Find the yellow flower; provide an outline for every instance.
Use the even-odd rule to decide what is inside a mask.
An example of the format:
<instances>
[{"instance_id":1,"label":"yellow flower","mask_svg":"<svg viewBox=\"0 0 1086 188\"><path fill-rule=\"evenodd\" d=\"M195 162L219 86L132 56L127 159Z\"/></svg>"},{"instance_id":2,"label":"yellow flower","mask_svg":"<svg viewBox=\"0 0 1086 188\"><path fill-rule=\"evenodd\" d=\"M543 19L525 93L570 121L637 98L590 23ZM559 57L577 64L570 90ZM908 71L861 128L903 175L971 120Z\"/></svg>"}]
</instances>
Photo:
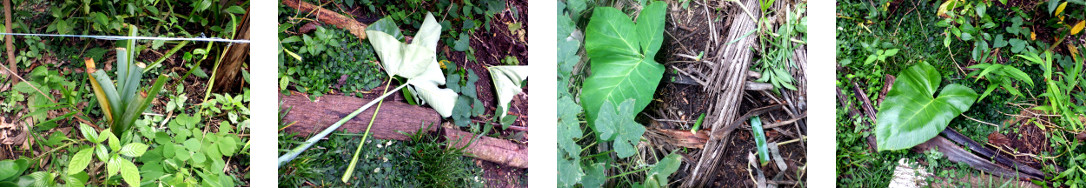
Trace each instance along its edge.
<instances>
[{"instance_id":1,"label":"yellow flower","mask_svg":"<svg viewBox=\"0 0 1086 188\"><path fill-rule=\"evenodd\" d=\"M446 69L446 65L445 63L449 61L446 60L440 60L439 62L440 66L442 69Z\"/></svg>"}]
</instances>

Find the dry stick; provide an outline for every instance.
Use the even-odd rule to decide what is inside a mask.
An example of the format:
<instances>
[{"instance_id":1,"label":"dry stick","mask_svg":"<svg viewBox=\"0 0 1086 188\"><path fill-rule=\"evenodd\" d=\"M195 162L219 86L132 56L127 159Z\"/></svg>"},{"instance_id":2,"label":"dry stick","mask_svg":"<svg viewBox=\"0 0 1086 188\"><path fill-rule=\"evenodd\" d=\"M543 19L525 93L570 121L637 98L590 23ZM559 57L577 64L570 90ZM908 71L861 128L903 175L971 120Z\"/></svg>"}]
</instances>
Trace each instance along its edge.
<instances>
[{"instance_id":1,"label":"dry stick","mask_svg":"<svg viewBox=\"0 0 1086 188\"><path fill-rule=\"evenodd\" d=\"M364 24L353 19L351 19L333 11L328 10L315 5L300 1L301 0L282 0L281 3L297 10L315 13L318 21L333 25L340 28L345 29L356 36L360 39L365 39L366 37L365 30L368 24ZM324 19L319 19L323 17Z\"/></svg>"},{"instance_id":2,"label":"dry stick","mask_svg":"<svg viewBox=\"0 0 1086 188\"><path fill-rule=\"evenodd\" d=\"M4 67L13 75L17 75L17 69L14 57L14 53L13 40L11 35L5 35L5 43L9 65L10 68ZM11 20L11 9L10 0L3 0L4 11L5 17L5 33L12 33ZM18 81L16 80L12 82L13 84L18 83ZM19 79L22 80L21 76Z\"/></svg>"},{"instance_id":3,"label":"dry stick","mask_svg":"<svg viewBox=\"0 0 1086 188\"><path fill-rule=\"evenodd\" d=\"M1017 162L989 149L984 147L976 142L952 129L948 128L941 131L947 136L945 137L959 144L966 145L970 149L984 156L985 158L992 159L1000 163L1027 175L1043 179L1045 176L1043 172L1023 164Z\"/></svg>"}]
</instances>

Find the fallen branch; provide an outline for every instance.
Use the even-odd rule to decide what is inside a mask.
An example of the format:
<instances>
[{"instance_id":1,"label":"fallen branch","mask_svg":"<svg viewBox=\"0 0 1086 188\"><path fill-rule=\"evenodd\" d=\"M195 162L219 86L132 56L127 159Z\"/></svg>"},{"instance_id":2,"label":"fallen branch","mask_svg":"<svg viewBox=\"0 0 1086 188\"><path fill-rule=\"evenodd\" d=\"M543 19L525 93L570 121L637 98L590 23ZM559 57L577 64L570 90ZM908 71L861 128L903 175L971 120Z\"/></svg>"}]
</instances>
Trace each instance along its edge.
<instances>
[{"instance_id":1,"label":"fallen branch","mask_svg":"<svg viewBox=\"0 0 1086 188\"><path fill-rule=\"evenodd\" d=\"M333 11L322 8L319 6L300 1L301 0L282 0L281 3L295 9L305 12L312 12L315 14L318 21L333 25L346 30L355 35L360 39L366 39L366 35L365 30L367 25Z\"/></svg>"},{"instance_id":2,"label":"fallen branch","mask_svg":"<svg viewBox=\"0 0 1086 188\"><path fill-rule=\"evenodd\" d=\"M372 101L353 97L332 95L324 96L315 101L310 101L308 97L299 95L284 96L279 95L282 104L280 108L291 108L282 121L295 123L282 131L300 133L296 136L303 138L321 131L328 125L337 121L360 106ZM407 140L409 134L415 133L422 126L439 124L441 119L437 112L429 108L411 105L398 101L385 101L381 108L383 114L375 117L375 124L370 131L372 137L382 139ZM483 136L463 150L472 157L505 165L518 168L527 168L527 147L507 140ZM339 127L337 131L353 133L364 132L370 119L373 115L374 109L368 109ZM463 146L475 135L452 128L444 128L445 139L451 142L459 139L458 146ZM426 130L430 132L438 131L438 126L428 126Z\"/></svg>"}]
</instances>

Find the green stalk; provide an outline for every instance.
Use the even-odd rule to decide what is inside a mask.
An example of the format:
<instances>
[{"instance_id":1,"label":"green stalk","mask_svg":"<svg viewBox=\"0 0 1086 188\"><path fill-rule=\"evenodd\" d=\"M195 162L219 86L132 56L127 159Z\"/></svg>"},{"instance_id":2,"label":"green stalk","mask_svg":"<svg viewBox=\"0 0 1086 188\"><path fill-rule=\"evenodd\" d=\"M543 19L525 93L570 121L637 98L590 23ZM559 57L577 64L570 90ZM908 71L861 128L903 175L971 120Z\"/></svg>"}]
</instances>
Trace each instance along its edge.
<instances>
[{"instance_id":1,"label":"green stalk","mask_svg":"<svg viewBox=\"0 0 1086 188\"><path fill-rule=\"evenodd\" d=\"M371 128L383 102L383 100L379 101L374 113L370 120L366 130L363 135L363 138L361 139L349 165L345 173L341 179L342 182L347 183L349 177L352 175L355 168L358 160L359 154L365 142L364 142L367 138ZM389 77L388 84L387 82L383 93L387 93L388 88L392 81L392 77Z\"/></svg>"},{"instance_id":2,"label":"green stalk","mask_svg":"<svg viewBox=\"0 0 1086 188\"><path fill-rule=\"evenodd\" d=\"M143 72L145 73L154 68L161 66L160 64L166 60L167 58L172 56L178 51L189 43L189 41L182 41L164 54L164 55L153 63L147 66L147 67Z\"/></svg>"},{"instance_id":3,"label":"green stalk","mask_svg":"<svg viewBox=\"0 0 1086 188\"><path fill-rule=\"evenodd\" d=\"M277 168L289 162L295 158L310 147L337 129L342 125L362 112L367 109L374 104L380 101L399 90L408 85L409 84L403 84L398 87L393 89L392 92L387 92L381 96L357 109L357 110L346 116L342 119L327 128L321 132L313 136L307 140L303 145L296 147L289 152L279 157L278 162Z\"/></svg>"}]
</instances>

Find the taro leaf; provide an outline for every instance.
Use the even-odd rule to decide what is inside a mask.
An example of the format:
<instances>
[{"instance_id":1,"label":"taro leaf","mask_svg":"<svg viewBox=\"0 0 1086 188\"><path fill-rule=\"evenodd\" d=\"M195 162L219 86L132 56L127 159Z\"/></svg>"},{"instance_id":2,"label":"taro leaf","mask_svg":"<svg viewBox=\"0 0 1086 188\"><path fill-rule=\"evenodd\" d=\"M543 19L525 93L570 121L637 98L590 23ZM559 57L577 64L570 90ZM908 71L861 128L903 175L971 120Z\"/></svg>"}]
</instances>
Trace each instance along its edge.
<instances>
[{"instance_id":1,"label":"taro leaf","mask_svg":"<svg viewBox=\"0 0 1086 188\"><path fill-rule=\"evenodd\" d=\"M379 20L369 25L366 29L368 31L378 31L383 32L390 35L397 40L401 40L405 38L404 37L400 30L394 21L390 16L386 16L386 17Z\"/></svg>"},{"instance_id":2,"label":"taro leaf","mask_svg":"<svg viewBox=\"0 0 1086 188\"><path fill-rule=\"evenodd\" d=\"M435 51L442 27L436 22L431 13L427 13L426 17L418 32L410 45L401 42L391 35L380 31L366 31L370 41L382 61L381 62L389 76L401 76L408 79L408 88L420 104L430 103L431 107L444 117L450 117L458 95L452 90L439 88L438 85L444 85L446 80L435 57Z\"/></svg>"},{"instance_id":3,"label":"taro leaf","mask_svg":"<svg viewBox=\"0 0 1086 188\"><path fill-rule=\"evenodd\" d=\"M885 100L879 107L876 130L877 145L879 150L896 150L907 149L924 142L938 135L948 125L951 120L970 108L977 97L977 93L968 87L957 84L951 84L944 87L938 96L934 96L937 89L941 82L941 74L932 66L925 62L911 67L900 73Z\"/></svg>"},{"instance_id":4,"label":"taro leaf","mask_svg":"<svg viewBox=\"0 0 1086 188\"><path fill-rule=\"evenodd\" d=\"M582 104L587 113L588 122L595 122L601 111L601 107L605 102L618 103L628 99L633 99L631 109L623 116L631 116L647 107L658 85L665 68L654 60L655 56L663 40L663 30L666 4L658 1L644 7L637 19L637 23L632 22L626 15L617 9L609 7L601 7L594 10L593 15L586 29L585 50L591 61L591 75L584 81L581 98Z\"/></svg>"},{"instance_id":5,"label":"taro leaf","mask_svg":"<svg viewBox=\"0 0 1086 188\"><path fill-rule=\"evenodd\" d=\"M0 181L4 181L21 175L24 170L28 167L28 161L25 159L19 159L15 160L6 160L0 161ZM71 167L71 165L68 166ZM89 154L88 157L89 159ZM78 170L81 171L83 170Z\"/></svg>"},{"instance_id":6,"label":"taro leaf","mask_svg":"<svg viewBox=\"0 0 1086 188\"><path fill-rule=\"evenodd\" d=\"M645 182L645 186L656 187L667 187L669 182L668 177L678 170L681 164L681 155L673 153L666 156L655 164L648 172Z\"/></svg>"},{"instance_id":7,"label":"taro leaf","mask_svg":"<svg viewBox=\"0 0 1086 188\"><path fill-rule=\"evenodd\" d=\"M75 174L83 171L91 161L92 157L92 148L86 148L77 152L70 160L68 167L68 174Z\"/></svg>"},{"instance_id":8,"label":"taro leaf","mask_svg":"<svg viewBox=\"0 0 1086 188\"><path fill-rule=\"evenodd\" d=\"M635 112L633 111L634 99L627 99L618 106L617 111L613 104L609 101L604 101L603 105L600 109L600 117L595 122L595 129L599 134L599 139L606 141L614 140L614 150L620 158L630 157L636 153L637 149L635 148L646 129L640 124L634 121Z\"/></svg>"},{"instance_id":9,"label":"taro leaf","mask_svg":"<svg viewBox=\"0 0 1086 188\"><path fill-rule=\"evenodd\" d=\"M762 122L758 116L753 116L750 120L752 134L756 142L757 150L759 158L760 165L765 166L769 161L769 154L766 141L764 130L762 126Z\"/></svg>"},{"instance_id":10,"label":"taro leaf","mask_svg":"<svg viewBox=\"0 0 1086 188\"><path fill-rule=\"evenodd\" d=\"M527 79L529 71L527 66L492 66L487 68L490 73L497 94L498 102L497 112L493 115L503 120L506 119L509 106L509 104L515 95L521 93L523 85L520 84ZM509 128L506 126L502 128Z\"/></svg>"}]
</instances>

